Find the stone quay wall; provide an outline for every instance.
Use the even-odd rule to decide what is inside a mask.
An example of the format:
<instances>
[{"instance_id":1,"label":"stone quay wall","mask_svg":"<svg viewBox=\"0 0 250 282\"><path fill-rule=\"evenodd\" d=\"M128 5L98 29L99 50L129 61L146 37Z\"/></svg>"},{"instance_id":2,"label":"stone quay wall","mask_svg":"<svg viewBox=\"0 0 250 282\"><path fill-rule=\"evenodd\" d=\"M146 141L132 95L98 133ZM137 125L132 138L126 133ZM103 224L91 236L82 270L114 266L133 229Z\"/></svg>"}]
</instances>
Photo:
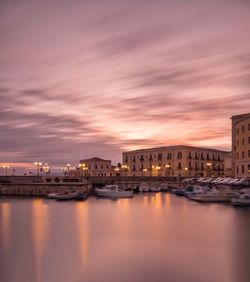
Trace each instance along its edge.
<instances>
[{"instance_id":1,"label":"stone quay wall","mask_svg":"<svg viewBox=\"0 0 250 282\"><path fill-rule=\"evenodd\" d=\"M27 196L45 196L49 193L71 191L91 192L91 184L87 183L3 183L1 184L0 185L0 195L6 195Z\"/></svg>"}]
</instances>

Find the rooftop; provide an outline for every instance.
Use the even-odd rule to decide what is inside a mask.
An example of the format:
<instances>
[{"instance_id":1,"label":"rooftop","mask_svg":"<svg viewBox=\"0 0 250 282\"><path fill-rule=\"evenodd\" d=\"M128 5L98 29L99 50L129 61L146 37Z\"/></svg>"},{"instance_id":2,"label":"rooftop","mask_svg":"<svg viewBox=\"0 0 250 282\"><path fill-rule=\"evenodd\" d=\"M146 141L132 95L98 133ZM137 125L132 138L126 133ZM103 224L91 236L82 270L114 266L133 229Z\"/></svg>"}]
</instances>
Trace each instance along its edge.
<instances>
[{"instance_id":1,"label":"rooftop","mask_svg":"<svg viewBox=\"0 0 250 282\"><path fill-rule=\"evenodd\" d=\"M211 148L198 147L186 145L178 145L174 146L170 146L158 147L143 149L134 150L125 152L123 153L129 153L134 152L132 153L141 152L145 152L157 150L165 150L182 149L191 149L206 150L226 153L229 153L229 151L227 151Z\"/></svg>"},{"instance_id":2,"label":"rooftop","mask_svg":"<svg viewBox=\"0 0 250 282\"><path fill-rule=\"evenodd\" d=\"M100 158L96 157L92 157L94 158L84 159L80 160L80 163L87 162L111 162L111 160L107 160Z\"/></svg>"}]
</instances>

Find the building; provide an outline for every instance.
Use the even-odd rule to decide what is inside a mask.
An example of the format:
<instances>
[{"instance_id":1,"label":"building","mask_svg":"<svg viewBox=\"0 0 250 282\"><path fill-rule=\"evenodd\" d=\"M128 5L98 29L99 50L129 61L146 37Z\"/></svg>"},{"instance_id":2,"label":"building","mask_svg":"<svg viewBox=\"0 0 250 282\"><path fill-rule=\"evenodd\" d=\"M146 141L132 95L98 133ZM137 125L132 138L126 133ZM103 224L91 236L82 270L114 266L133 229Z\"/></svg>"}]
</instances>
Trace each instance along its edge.
<instances>
[{"instance_id":1,"label":"building","mask_svg":"<svg viewBox=\"0 0 250 282\"><path fill-rule=\"evenodd\" d=\"M224 158L230 154L230 152L214 149L203 148L183 145L174 146L145 149L131 151L123 153L123 159L122 174L130 176L177 176L188 177L209 176L213 176L215 177L224 175Z\"/></svg>"},{"instance_id":2,"label":"building","mask_svg":"<svg viewBox=\"0 0 250 282\"><path fill-rule=\"evenodd\" d=\"M224 156L224 176L227 177L231 177L232 175L232 153L230 152L229 154Z\"/></svg>"},{"instance_id":3,"label":"building","mask_svg":"<svg viewBox=\"0 0 250 282\"><path fill-rule=\"evenodd\" d=\"M112 176L114 173L114 166L111 165L111 160L107 160L96 157L80 160L79 165L80 166L75 169L77 170L71 170L70 174L72 179L73 178L78 178L82 176Z\"/></svg>"},{"instance_id":4,"label":"building","mask_svg":"<svg viewBox=\"0 0 250 282\"><path fill-rule=\"evenodd\" d=\"M231 119L232 119L232 160L233 176L238 177L249 177L250 175L250 113L246 113L248 114L233 115Z\"/></svg>"}]
</instances>

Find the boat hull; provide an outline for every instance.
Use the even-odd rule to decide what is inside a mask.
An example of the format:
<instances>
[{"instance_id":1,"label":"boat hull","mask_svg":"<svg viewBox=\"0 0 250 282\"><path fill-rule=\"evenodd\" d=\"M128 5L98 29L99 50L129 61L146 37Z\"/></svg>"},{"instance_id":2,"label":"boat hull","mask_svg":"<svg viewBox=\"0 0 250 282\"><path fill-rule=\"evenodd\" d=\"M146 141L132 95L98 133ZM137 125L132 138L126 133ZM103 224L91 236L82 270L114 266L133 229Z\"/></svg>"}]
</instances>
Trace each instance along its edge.
<instances>
[{"instance_id":1,"label":"boat hull","mask_svg":"<svg viewBox=\"0 0 250 282\"><path fill-rule=\"evenodd\" d=\"M250 206L250 200L248 199L232 199L231 201L234 206Z\"/></svg>"},{"instance_id":2,"label":"boat hull","mask_svg":"<svg viewBox=\"0 0 250 282\"><path fill-rule=\"evenodd\" d=\"M100 189L96 189L96 193L98 197L115 198L132 198L133 196L133 191L103 191Z\"/></svg>"}]
</instances>

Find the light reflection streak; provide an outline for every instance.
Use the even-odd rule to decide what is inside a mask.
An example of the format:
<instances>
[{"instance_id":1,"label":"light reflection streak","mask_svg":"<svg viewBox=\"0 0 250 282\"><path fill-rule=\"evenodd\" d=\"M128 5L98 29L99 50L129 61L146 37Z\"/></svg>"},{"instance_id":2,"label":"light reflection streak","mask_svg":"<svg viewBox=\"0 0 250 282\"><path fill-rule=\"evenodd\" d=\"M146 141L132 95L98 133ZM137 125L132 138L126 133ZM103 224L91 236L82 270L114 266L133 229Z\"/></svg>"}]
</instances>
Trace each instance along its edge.
<instances>
[{"instance_id":1,"label":"light reflection streak","mask_svg":"<svg viewBox=\"0 0 250 282\"><path fill-rule=\"evenodd\" d=\"M41 273L42 263L45 247L47 241L48 229L48 218L49 206L45 204L44 203L42 199L34 199L32 202L32 230L34 243L35 261L35 265L36 281L42 281L40 277Z\"/></svg>"},{"instance_id":2,"label":"light reflection streak","mask_svg":"<svg viewBox=\"0 0 250 282\"><path fill-rule=\"evenodd\" d=\"M79 247L81 255L82 264L84 265L87 264L89 258L90 248L90 234L88 216L88 203L84 202L77 202L76 204L77 224Z\"/></svg>"},{"instance_id":3,"label":"light reflection streak","mask_svg":"<svg viewBox=\"0 0 250 282\"><path fill-rule=\"evenodd\" d=\"M11 207L10 203L4 203L1 205L2 221L2 226L1 231L3 238L3 244L4 248L8 249L10 245L11 238L10 225L11 211Z\"/></svg>"}]
</instances>

